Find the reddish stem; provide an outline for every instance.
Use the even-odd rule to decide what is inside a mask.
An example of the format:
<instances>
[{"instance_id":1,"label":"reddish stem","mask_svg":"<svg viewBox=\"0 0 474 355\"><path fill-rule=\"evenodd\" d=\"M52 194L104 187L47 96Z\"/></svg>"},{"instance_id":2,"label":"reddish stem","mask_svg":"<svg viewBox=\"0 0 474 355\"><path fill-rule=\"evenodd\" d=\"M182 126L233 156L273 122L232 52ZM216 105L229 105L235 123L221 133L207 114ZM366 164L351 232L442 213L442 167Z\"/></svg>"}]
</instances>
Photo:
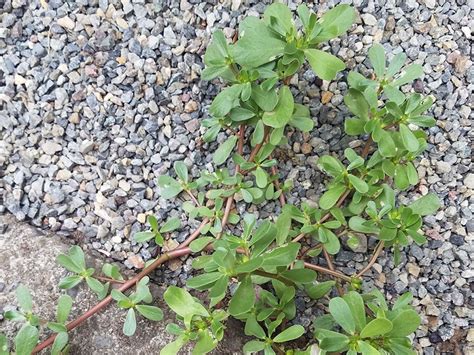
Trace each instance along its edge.
<instances>
[{"instance_id":1,"label":"reddish stem","mask_svg":"<svg viewBox=\"0 0 474 355\"><path fill-rule=\"evenodd\" d=\"M373 266L383 249L384 247L384 241L380 241L376 247L373 255L364 269L363 269L355 276L359 278Z\"/></svg>"},{"instance_id":2,"label":"reddish stem","mask_svg":"<svg viewBox=\"0 0 474 355\"><path fill-rule=\"evenodd\" d=\"M140 280L166 261L180 257L191 253L190 248L181 248L170 251L164 254L134 277L126 282L117 289L122 292L123 292L136 284ZM80 325L89 318L104 308L114 299L109 295L93 307L91 308L79 317L66 325L67 330L70 331ZM56 338L56 334L51 336L41 343L36 346L31 354L35 354L46 348L52 344Z\"/></svg>"}]
</instances>

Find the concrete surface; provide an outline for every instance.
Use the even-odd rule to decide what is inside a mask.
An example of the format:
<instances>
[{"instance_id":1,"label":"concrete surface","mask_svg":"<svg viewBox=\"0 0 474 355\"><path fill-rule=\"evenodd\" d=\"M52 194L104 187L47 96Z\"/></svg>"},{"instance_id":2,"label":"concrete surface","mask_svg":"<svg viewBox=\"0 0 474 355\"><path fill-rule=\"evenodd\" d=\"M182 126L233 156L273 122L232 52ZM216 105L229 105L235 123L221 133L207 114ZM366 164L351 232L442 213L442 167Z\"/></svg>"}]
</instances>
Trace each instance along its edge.
<instances>
[{"instance_id":1,"label":"concrete surface","mask_svg":"<svg viewBox=\"0 0 474 355\"><path fill-rule=\"evenodd\" d=\"M65 238L43 234L25 223L17 222L11 215L2 215L0 219L0 314L16 305L15 289L21 283L27 286L32 292L35 312L43 319L54 320L56 302L62 291L57 286L60 279L66 275L66 271L54 262L59 253L66 252L70 246ZM130 338L122 334L122 327L126 312L110 304L105 310L91 318L81 326L70 333L71 354L113 354L118 355L157 354L161 348L174 338L165 331L166 323L175 322L174 315L167 310L161 297L154 299L166 314L162 322L152 322L140 317L136 334ZM230 323L224 340L216 350L215 354L240 354L244 342L243 331L239 323ZM86 287L80 286L69 293L75 301L71 317L81 314L97 302L97 298ZM4 320L0 315L0 332L12 337L18 328L19 324ZM104 261L88 254L88 265L95 266L97 270ZM161 287L156 287L152 292L158 296L165 290ZM189 349L184 349L181 354L190 353Z\"/></svg>"}]
</instances>

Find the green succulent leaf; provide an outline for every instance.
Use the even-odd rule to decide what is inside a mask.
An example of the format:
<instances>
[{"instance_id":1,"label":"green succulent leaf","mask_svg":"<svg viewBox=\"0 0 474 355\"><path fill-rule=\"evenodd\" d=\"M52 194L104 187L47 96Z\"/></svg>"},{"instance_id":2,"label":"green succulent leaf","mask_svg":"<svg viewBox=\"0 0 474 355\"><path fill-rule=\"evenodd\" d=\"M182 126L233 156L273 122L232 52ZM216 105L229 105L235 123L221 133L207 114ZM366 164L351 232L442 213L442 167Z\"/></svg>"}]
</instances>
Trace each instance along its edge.
<instances>
[{"instance_id":1,"label":"green succulent leaf","mask_svg":"<svg viewBox=\"0 0 474 355\"><path fill-rule=\"evenodd\" d=\"M83 279L81 276L75 275L71 275L73 276L68 276L62 279L61 280L59 283L59 288L64 289L69 289L74 287L81 283Z\"/></svg>"},{"instance_id":2,"label":"green succulent leaf","mask_svg":"<svg viewBox=\"0 0 474 355\"><path fill-rule=\"evenodd\" d=\"M317 36L317 42L324 42L341 35L345 33L351 26L354 22L355 18L355 12L353 8L346 4L342 4L336 6L332 9L325 13L319 21L321 26L321 30Z\"/></svg>"},{"instance_id":3,"label":"green succulent leaf","mask_svg":"<svg viewBox=\"0 0 474 355\"><path fill-rule=\"evenodd\" d=\"M136 305L136 309L141 315L150 320L155 321L159 321L163 319L163 311L159 308L155 306L147 305Z\"/></svg>"},{"instance_id":4,"label":"green succulent leaf","mask_svg":"<svg viewBox=\"0 0 474 355\"><path fill-rule=\"evenodd\" d=\"M67 332L59 332L56 336L51 349L51 355L61 355L61 353L65 348L66 347L69 340L69 337Z\"/></svg>"},{"instance_id":5,"label":"green succulent leaf","mask_svg":"<svg viewBox=\"0 0 474 355\"><path fill-rule=\"evenodd\" d=\"M291 120L294 107L294 101L293 96L288 86L283 86L279 92L279 97L278 102L273 111L269 112L265 112L262 117L263 123L268 126L275 128L280 128L285 126Z\"/></svg>"},{"instance_id":6,"label":"green succulent leaf","mask_svg":"<svg viewBox=\"0 0 474 355\"><path fill-rule=\"evenodd\" d=\"M415 310L408 309L409 310L404 310L400 312L391 320L393 327L391 331L389 331L388 336L395 338L396 337L404 337L408 336L414 332L419 326L421 322L420 317Z\"/></svg>"},{"instance_id":7,"label":"green succulent leaf","mask_svg":"<svg viewBox=\"0 0 474 355\"><path fill-rule=\"evenodd\" d=\"M176 174L183 182L187 183L188 181L188 169L184 162L180 161L176 161L174 164L174 169L176 173Z\"/></svg>"},{"instance_id":8,"label":"green succulent leaf","mask_svg":"<svg viewBox=\"0 0 474 355\"><path fill-rule=\"evenodd\" d=\"M337 202L339 198L343 195L347 188L343 185L335 185L325 192L321 197L319 201L319 205L322 209L327 210L331 209Z\"/></svg>"},{"instance_id":9,"label":"green succulent leaf","mask_svg":"<svg viewBox=\"0 0 474 355\"><path fill-rule=\"evenodd\" d=\"M335 320L346 332L350 334L354 334L355 330L355 321L350 308L347 302L343 298L337 297L330 300L329 305L329 310L331 314Z\"/></svg>"},{"instance_id":10,"label":"green succulent leaf","mask_svg":"<svg viewBox=\"0 0 474 355\"><path fill-rule=\"evenodd\" d=\"M229 304L229 313L233 316L237 316L243 314L247 312L254 306L255 302L255 294L250 276L246 276L241 282L236 291Z\"/></svg>"},{"instance_id":11,"label":"green succulent leaf","mask_svg":"<svg viewBox=\"0 0 474 355\"><path fill-rule=\"evenodd\" d=\"M171 177L166 175L163 175L158 178L158 185L160 188L160 194L163 198L168 199L172 198L178 195L183 189L182 185L177 181Z\"/></svg>"},{"instance_id":12,"label":"green succulent leaf","mask_svg":"<svg viewBox=\"0 0 474 355\"><path fill-rule=\"evenodd\" d=\"M236 84L225 89L218 94L213 101L208 111L215 117L222 117L226 115L230 112L232 108L238 106L239 102L240 95L242 90L242 85Z\"/></svg>"},{"instance_id":13,"label":"green succulent leaf","mask_svg":"<svg viewBox=\"0 0 474 355\"><path fill-rule=\"evenodd\" d=\"M123 334L127 336L132 336L135 334L136 328L136 316L135 311L133 308L129 308L127 312L126 318L123 327Z\"/></svg>"},{"instance_id":14,"label":"green succulent leaf","mask_svg":"<svg viewBox=\"0 0 474 355\"><path fill-rule=\"evenodd\" d=\"M421 216L424 216L434 214L441 206L440 200L437 195L430 193L420 198L408 205L409 208L415 213Z\"/></svg>"},{"instance_id":15,"label":"green succulent leaf","mask_svg":"<svg viewBox=\"0 0 474 355\"><path fill-rule=\"evenodd\" d=\"M239 40L234 47L233 51L234 57L236 62L244 67L248 67L255 68L267 63L283 55L284 49L286 43L273 34L263 21L255 17L250 16L243 20L239 29Z\"/></svg>"},{"instance_id":16,"label":"green succulent leaf","mask_svg":"<svg viewBox=\"0 0 474 355\"><path fill-rule=\"evenodd\" d=\"M411 152L416 152L419 148L420 145L418 140L411 130L404 124L400 124L399 126L400 128L400 132L402 140L403 143L406 149Z\"/></svg>"},{"instance_id":17,"label":"green succulent leaf","mask_svg":"<svg viewBox=\"0 0 474 355\"><path fill-rule=\"evenodd\" d=\"M273 342L280 343L287 342L292 340L297 339L302 336L305 332L305 330L303 326L299 325L294 325L286 329L273 338Z\"/></svg>"},{"instance_id":18,"label":"green succulent leaf","mask_svg":"<svg viewBox=\"0 0 474 355\"><path fill-rule=\"evenodd\" d=\"M31 295L27 287L23 285L19 285L15 291L17 300L21 309L25 312L32 312L33 305Z\"/></svg>"},{"instance_id":19,"label":"green succulent leaf","mask_svg":"<svg viewBox=\"0 0 474 355\"><path fill-rule=\"evenodd\" d=\"M305 52L306 59L307 59L313 70L321 79L330 81L336 77L337 73L345 69L345 64L340 59L335 56L320 50L314 49L306 49Z\"/></svg>"},{"instance_id":20,"label":"green succulent leaf","mask_svg":"<svg viewBox=\"0 0 474 355\"><path fill-rule=\"evenodd\" d=\"M387 319L383 318L377 318L367 323L367 324L362 330L360 334L361 338L370 338L378 336L383 335L391 331L393 327L392 322Z\"/></svg>"},{"instance_id":21,"label":"green succulent leaf","mask_svg":"<svg viewBox=\"0 0 474 355\"><path fill-rule=\"evenodd\" d=\"M376 76L379 78L383 77L385 70L385 51L382 45L376 43L369 49L368 54L370 60L375 72Z\"/></svg>"},{"instance_id":22,"label":"green succulent leaf","mask_svg":"<svg viewBox=\"0 0 474 355\"><path fill-rule=\"evenodd\" d=\"M213 160L216 165L220 165L224 163L228 158L233 150L237 142L238 138L237 136L231 136L224 142L223 142L215 152L213 156Z\"/></svg>"},{"instance_id":23,"label":"green succulent leaf","mask_svg":"<svg viewBox=\"0 0 474 355\"><path fill-rule=\"evenodd\" d=\"M30 355L32 351L38 343L39 337L39 333L37 328L27 323L23 325L15 337L15 353L18 355Z\"/></svg>"},{"instance_id":24,"label":"green succulent leaf","mask_svg":"<svg viewBox=\"0 0 474 355\"><path fill-rule=\"evenodd\" d=\"M171 231L175 230L180 227L181 223L180 224L180 219L176 217L175 217L168 219L164 225L160 228L160 232L163 233L171 232Z\"/></svg>"},{"instance_id":25,"label":"green succulent leaf","mask_svg":"<svg viewBox=\"0 0 474 355\"><path fill-rule=\"evenodd\" d=\"M64 323L66 322L70 312L72 308L73 301L71 297L68 295L61 295L58 301L58 303L56 315L56 319L58 323Z\"/></svg>"}]
</instances>

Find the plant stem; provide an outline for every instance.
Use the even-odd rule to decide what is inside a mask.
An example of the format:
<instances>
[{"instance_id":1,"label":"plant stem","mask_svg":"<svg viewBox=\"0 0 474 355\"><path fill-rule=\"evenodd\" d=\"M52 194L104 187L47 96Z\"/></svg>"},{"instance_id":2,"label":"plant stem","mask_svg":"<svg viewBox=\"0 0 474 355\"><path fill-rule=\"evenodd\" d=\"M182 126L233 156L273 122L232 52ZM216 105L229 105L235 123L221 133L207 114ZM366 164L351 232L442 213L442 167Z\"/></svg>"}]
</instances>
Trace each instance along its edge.
<instances>
[{"instance_id":1,"label":"plant stem","mask_svg":"<svg viewBox=\"0 0 474 355\"><path fill-rule=\"evenodd\" d=\"M281 275L271 273L261 270L255 270L251 273L253 273L257 275L269 278L272 278L282 282L283 283L288 286L296 286L296 284L290 280L280 276Z\"/></svg>"},{"instance_id":2,"label":"plant stem","mask_svg":"<svg viewBox=\"0 0 474 355\"><path fill-rule=\"evenodd\" d=\"M95 276L93 277L101 281L114 283L117 284L123 284L127 281L123 280L118 280L106 277L99 276Z\"/></svg>"},{"instance_id":3,"label":"plant stem","mask_svg":"<svg viewBox=\"0 0 474 355\"><path fill-rule=\"evenodd\" d=\"M332 258L323 246L322 250L325 258L329 267L329 269L333 272L335 272L336 271L334 266L332 262ZM339 295L342 296L344 293L344 291L337 281L336 282L336 288ZM349 279L350 281L350 278Z\"/></svg>"},{"instance_id":4,"label":"plant stem","mask_svg":"<svg viewBox=\"0 0 474 355\"><path fill-rule=\"evenodd\" d=\"M185 248L186 247L201 234L202 227L203 229L205 225L211 221L206 216L196 230L182 243L174 250Z\"/></svg>"},{"instance_id":5,"label":"plant stem","mask_svg":"<svg viewBox=\"0 0 474 355\"><path fill-rule=\"evenodd\" d=\"M201 205L194 195L190 190L185 190L185 191L187 194L196 205L196 206L200 207Z\"/></svg>"},{"instance_id":6,"label":"plant stem","mask_svg":"<svg viewBox=\"0 0 474 355\"><path fill-rule=\"evenodd\" d=\"M119 291L123 292L136 284L140 280L165 262L191 253L190 249L186 247L173 250L162 255L146 268L141 271L141 272L131 279L127 281L118 288ZM109 295L101 301L84 313L79 317L66 325L67 330L69 331L80 325L89 318L104 308L114 299ZM56 334L51 336L36 346L31 354L35 354L46 348L52 344L56 338Z\"/></svg>"},{"instance_id":7,"label":"plant stem","mask_svg":"<svg viewBox=\"0 0 474 355\"><path fill-rule=\"evenodd\" d=\"M335 270L331 270L321 266L312 264L307 262L304 262L304 267L310 269L323 273L330 275L348 282L351 282L351 277L348 276L342 273Z\"/></svg>"},{"instance_id":8,"label":"plant stem","mask_svg":"<svg viewBox=\"0 0 474 355\"><path fill-rule=\"evenodd\" d=\"M224 230L224 229L227 224L231 209L233 202L235 198L235 194L233 194L227 198L225 207L224 214L222 221L222 232L221 232L217 235L217 239L220 239ZM238 148L238 155L242 155L243 151L244 141L245 126L244 125L240 125L239 133ZM238 174L240 171L240 165L236 166L235 174Z\"/></svg>"},{"instance_id":9,"label":"plant stem","mask_svg":"<svg viewBox=\"0 0 474 355\"><path fill-rule=\"evenodd\" d=\"M377 245L374 251L374 253L369 262L369 263L355 276L359 278L373 266L383 249L384 247L384 241L380 241Z\"/></svg>"},{"instance_id":10,"label":"plant stem","mask_svg":"<svg viewBox=\"0 0 474 355\"><path fill-rule=\"evenodd\" d=\"M277 191L281 191L280 192L279 200L282 207L286 204L286 200L283 192L281 189L279 179L278 181L278 178L273 182ZM276 166L272 166L271 169L272 174L274 175L278 175L278 172ZM271 160L271 155L270 158Z\"/></svg>"}]
</instances>

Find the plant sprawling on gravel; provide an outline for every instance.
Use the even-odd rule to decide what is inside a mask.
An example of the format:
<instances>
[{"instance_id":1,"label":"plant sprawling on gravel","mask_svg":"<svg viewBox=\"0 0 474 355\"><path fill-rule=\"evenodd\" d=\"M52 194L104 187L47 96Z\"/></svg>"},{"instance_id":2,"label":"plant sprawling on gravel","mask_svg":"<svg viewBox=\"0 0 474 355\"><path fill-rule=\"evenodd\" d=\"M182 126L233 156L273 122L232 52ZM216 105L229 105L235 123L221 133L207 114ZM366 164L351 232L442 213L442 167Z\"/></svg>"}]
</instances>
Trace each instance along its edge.
<instances>
[{"instance_id":1,"label":"plant sprawling on gravel","mask_svg":"<svg viewBox=\"0 0 474 355\"><path fill-rule=\"evenodd\" d=\"M290 130L311 131L314 125L308 108L295 102L289 82L306 61L321 79L332 80L346 67L340 59L319 49L322 43L345 33L354 22L355 11L348 5L338 5L319 18L304 5L298 6L296 19L286 5L275 3L267 8L262 19L250 16L240 23L238 41L229 44L221 30L215 31L204 58L206 66L201 76L207 81L220 77L227 85L215 98L209 109L210 117L202 122L207 129L203 139L207 142L214 142L221 131L227 133L227 139L221 142L212 157L216 170L202 172L194 180L188 173L188 167L182 162L174 163L174 176L162 176L157 180L161 196L169 200L183 194L189 198L181 206L190 218L201 221L200 227L176 248L147 263L145 269L132 279L124 280L116 265L104 264L101 276L86 266L82 249L73 246L67 255L58 255L58 262L73 274L60 281L60 288L71 288L84 281L102 300L93 310L98 311L113 300L126 312L123 333L130 336L135 333L137 314L155 322L164 318L161 309L156 306L149 288L147 274L169 259L197 253L191 265L199 272L187 281L187 288L203 293L208 301L201 301L183 288L170 285L164 294L163 299L177 317L177 323L168 324L167 329L176 339L161 350L161 354L175 354L188 343L192 343L194 355L211 352L224 337L226 319L232 317L243 321L245 334L252 338L243 347L244 353L287 354L308 354L316 347L323 354L333 352L372 354L413 354L410 337L420 324L420 318L410 305L412 297L409 293L400 296L391 308L379 290L362 293L362 277L372 266L384 248L392 250L395 264L399 263L401 249L412 242L423 244L426 240L421 231L422 217L435 212L439 206L437 196L429 194L408 205L397 204L396 191L405 190L418 183L418 175L413 162L427 146L425 133L421 128L433 126L436 120L424 114L433 100L414 93L404 94L399 88L423 75L422 67L416 64L405 66L406 57L402 52L388 62L383 47L376 43L367 53L374 71L369 79L354 71L348 74L349 89L343 100L353 115L344 121L347 135L367 137L362 151L347 148L342 157L326 155L319 158L318 167L330 177L324 193L319 199L318 208L307 205L297 206L286 204L285 193L293 187L291 181L279 182L275 150L286 143L286 132ZM69 296L60 296L56 321L45 324L56 334L38 345L39 330L44 324L33 312L31 297L24 286L17 289L19 311L7 312L6 318L24 322L15 339L16 354L23 355L53 345L53 355L67 352L68 332L91 315L83 315L73 324L65 325L72 303ZM365 269L353 275L347 275L335 269L331 258L341 250L341 238L346 239L348 247L357 248L360 233L379 240ZM180 219L174 218L162 222L150 214L148 218L149 230L135 234L136 242L154 242L160 247L172 231L180 227ZM297 322L295 294L303 294L318 301L326 312L315 318L310 332ZM258 220L254 214L239 215L233 207L235 203L262 204L269 200L280 200L282 213L265 220ZM319 253L326 259L327 267L310 263ZM8 353L7 339L0 339L1 354Z\"/></svg>"}]
</instances>

